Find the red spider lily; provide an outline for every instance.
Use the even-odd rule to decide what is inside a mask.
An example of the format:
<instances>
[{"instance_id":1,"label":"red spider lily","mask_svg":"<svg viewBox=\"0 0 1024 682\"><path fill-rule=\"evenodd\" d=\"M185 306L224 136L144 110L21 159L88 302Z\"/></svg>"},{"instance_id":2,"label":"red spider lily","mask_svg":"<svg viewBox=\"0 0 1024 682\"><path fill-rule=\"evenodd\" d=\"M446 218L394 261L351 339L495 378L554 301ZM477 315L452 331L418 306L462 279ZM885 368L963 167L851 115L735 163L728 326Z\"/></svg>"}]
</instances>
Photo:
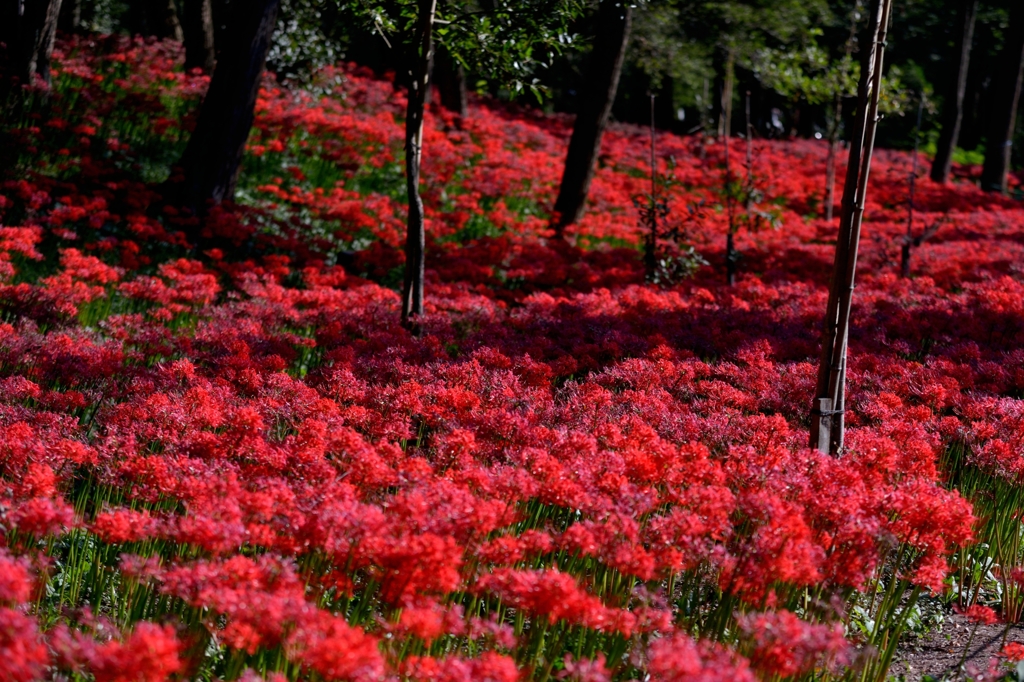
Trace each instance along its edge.
<instances>
[{"instance_id":1,"label":"red spider lily","mask_svg":"<svg viewBox=\"0 0 1024 682\"><path fill-rule=\"evenodd\" d=\"M48 662L49 656L34 619L18 610L2 607L0 611L0 674L13 682L31 682L42 678Z\"/></svg>"},{"instance_id":2,"label":"red spider lily","mask_svg":"<svg viewBox=\"0 0 1024 682\"><path fill-rule=\"evenodd\" d=\"M767 677L777 676L784 678L807 673L819 667L838 666L848 663L851 647L844 637L842 625L811 624L801 620L795 615L787 611L744 616L740 620L740 626L748 638L752 639L751 666Z\"/></svg>"}]
</instances>

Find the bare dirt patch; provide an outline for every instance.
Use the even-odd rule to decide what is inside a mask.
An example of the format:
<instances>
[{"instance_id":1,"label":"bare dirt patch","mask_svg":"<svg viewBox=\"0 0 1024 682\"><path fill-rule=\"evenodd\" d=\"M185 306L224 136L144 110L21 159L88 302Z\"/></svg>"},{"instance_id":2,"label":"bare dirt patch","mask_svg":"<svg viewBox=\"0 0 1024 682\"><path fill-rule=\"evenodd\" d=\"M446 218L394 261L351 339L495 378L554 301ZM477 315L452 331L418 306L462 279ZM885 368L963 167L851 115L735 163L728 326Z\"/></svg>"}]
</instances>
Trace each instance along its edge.
<instances>
[{"instance_id":1,"label":"bare dirt patch","mask_svg":"<svg viewBox=\"0 0 1024 682\"><path fill-rule=\"evenodd\" d=\"M913 682L930 678L936 680L971 680L988 671L991 659L997 656L1006 643L1015 642L1024 644L1024 626L1017 624L1007 629L1006 624L980 625L976 626L961 614L952 612L945 615L944 621L922 635L909 639L898 648L890 670L890 678ZM1013 668L1004 662L1001 669L1005 673L1012 673ZM969 643L968 655L960 667ZM993 679L985 675L986 680Z\"/></svg>"}]
</instances>

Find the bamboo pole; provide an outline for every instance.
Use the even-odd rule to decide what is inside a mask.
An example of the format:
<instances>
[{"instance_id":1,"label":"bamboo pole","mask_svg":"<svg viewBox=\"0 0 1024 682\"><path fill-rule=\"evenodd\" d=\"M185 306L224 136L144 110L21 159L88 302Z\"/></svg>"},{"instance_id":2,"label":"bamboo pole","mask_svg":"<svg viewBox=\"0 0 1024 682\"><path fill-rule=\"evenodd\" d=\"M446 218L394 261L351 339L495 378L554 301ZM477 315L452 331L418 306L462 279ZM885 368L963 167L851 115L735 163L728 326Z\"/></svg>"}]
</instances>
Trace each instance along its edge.
<instances>
[{"instance_id":1,"label":"bamboo pole","mask_svg":"<svg viewBox=\"0 0 1024 682\"><path fill-rule=\"evenodd\" d=\"M844 445L845 382L850 313L854 288L857 257L877 123L885 44L893 0L874 0L872 37L869 53L861 70L858 110L854 134L852 138L842 203L842 210L828 304L822 332L822 345L815 398L811 414L810 445L825 453L840 454Z\"/></svg>"}]
</instances>

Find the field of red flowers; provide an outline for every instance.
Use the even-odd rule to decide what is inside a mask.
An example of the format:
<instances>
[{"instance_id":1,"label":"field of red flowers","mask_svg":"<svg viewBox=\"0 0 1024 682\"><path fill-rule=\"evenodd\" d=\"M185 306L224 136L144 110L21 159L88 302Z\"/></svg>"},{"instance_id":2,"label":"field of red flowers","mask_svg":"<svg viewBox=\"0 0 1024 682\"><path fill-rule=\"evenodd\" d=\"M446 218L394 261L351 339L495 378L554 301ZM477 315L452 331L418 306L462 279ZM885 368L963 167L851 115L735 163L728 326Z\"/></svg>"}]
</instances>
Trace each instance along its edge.
<instances>
[{"instance_id":1,"label":"field of red flowers","mask_svg":"<svg viewBox=\"0 0 1024 682\"><path fill-rule=\"evenodd\" d=\"M10 131L12 172L0 186L0 673L3 680L476 680L884 680L897 643L938 609L957 608L976 621L1018 622L1024 611L1024 205L979 191L966 167L949 187L918 178L913 233L935 232L913 252L911 278L899 278L899 254L906 223L910 155L880 150L873 172L851 337L848 452L836 459L806 448L808 417L836 227L820 218L826 148L820 141L754 142L749 181L760 201L741 211L739 283L725 284L722 143L662 135L656 155L672 227L707 261L690 277L645 284L636 197L649 190L647 132L619 126L607 133L587 215L564 242L550 239L549 218L570 122L478 101L461 121L437 110L428 116L423 176L428 223L427 310L419 337L399 325L403 227L402 92L352 66L326 71L304 89L265 82L236 205L216 210L205 227L215 246L194 249L182 236L191 218L161 204L159 188L181 148L207 79L182 73L177 45L110 39L59 43L53 85ZM744 176L743 141L732 141L734 174Z\"/></svg>"}]
</instances>

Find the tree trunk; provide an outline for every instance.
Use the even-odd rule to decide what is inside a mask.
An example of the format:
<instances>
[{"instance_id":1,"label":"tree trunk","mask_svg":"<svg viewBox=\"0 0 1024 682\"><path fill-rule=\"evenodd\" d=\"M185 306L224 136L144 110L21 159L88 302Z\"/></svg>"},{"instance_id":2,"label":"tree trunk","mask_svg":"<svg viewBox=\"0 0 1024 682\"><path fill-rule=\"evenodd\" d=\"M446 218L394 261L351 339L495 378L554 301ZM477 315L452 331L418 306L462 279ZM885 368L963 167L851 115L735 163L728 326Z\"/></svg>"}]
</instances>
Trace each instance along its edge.
<instances>
[{"instance_id":1,"label":"tree trunk","mask_svg":"<svg viewBox=\"0 0 1024 682\"><path fill-rule=\"evenodd\" d=\"M845 94L838 84L834 93L832 115L828 131L828 140L829 144L826 167L825 218L827 222L831 223L834 214L835 194L835 167L838 155L840 131L843 123L843 99ZM849 15L849 33L844 49L844 64L841 74L844 83L849 65L848 60L853 53L857 34L857 27L861 6L861 0L856 0L853 8Z\"/></svg>"},{"instance_id":2,"label":"tree trunk","mask_svg":"<svg viewBox=\"0 0 1024 682\"><path fill-rule=\"evenodd\" d=\"M915 190L917 173L920 136L924 105L924 92L919 94L917 118L914 135L914 144L911 173L909 177L908 207L907 228L901 251L901 278L910 278L910 264L911 250L914 243L913 231Z\"/></svg>"},{"instance_id":3,"label":"tree trunk","mask_svg":"<svg viewBox=\"0 0 1024 682\"><path fill-rule=\"evenodd\" d=\"M53 48L61 2L57 0L5 0L2 21L3 26L0 30L0 39L7 46L4 58L4 90L32 83L37 74L49 85L50 79L49 66Z\"/></svg>"},{"instance_id":4,"label":"tree trunk","mask_svg":"<svg viewBox=\"0 0 1024 682\"><path fill-rule=\"evenodd\" d=\"M850 317L860 236L877 122L885 41L893 0L875 0L873 28L861 72L858 97L858 109L854 134L852 138L843 197L841 216L828 304L822 332L822 349L819 365L815 398L811 415L810 445L825 453L840 454L844 445L845 376Z\"/></svg>"},{"instance_id":5,"label":"tree trunk","mask_svg":"<svg viewBox=\"0 0 1024 682\"><path fill-rule=\"evenodd\" d=\"M958 17L955 54L956 65L951 74L950 86L943 106L940 136L930 174L931 179L939 183L947 182L950 174L953 154L958 141L963 115L963 109L975 23L979 0L962 0Z\"/></svg>"},{"instance_id":6,"label":"tree trunk","mask_svg":"<svg viewBox=\"0 0 1024 682\"><path fill-rule=\"evenodd\" d=\"M210 0L213 25L215 56L215 62L219 59L223 50L229 41L229 33L228 26L231 22L234 16L234 12L240 0L236 0L235 5L232 5L231 0Z\"/></svg>"},{"instance_id":7,"label":"tree trunk","mask_svg":"<svg viewBox=\"0 0 1024 682\"><path fill-rule=\"evenodd\" d=\"M177 15L177 11L173 0L148 0L149 4L148 11L149 15L150 33L160 39L171 39L179 41L183 41L183 31Z\"/></svg>"},{"instance_id":8,"label":"tree trunk","mask_svg":"<svg viewBox=\"0 0 1024 682\"><path fill-rule=\"evenodd\" d=\"M828 135L828 155L825 159L825 221L830 223L836 208L836 159L839 155L839 133L835 133Z\"/></svg>"},{"instance_id":9,"label":"tree trunk","mask_svg":"<svg viewBox=\"0 0 1024 682\"><path fill-rule=\"evenodd\" d=\"M428 96L433 53L433 28L437 0L418 0L418 23L413 45L409 55L410 64L405 129L405 157L408 205L406 255L401 318L404 327L418 333L419 319L423 313L425 254L425 230L423 204L419 192L420 170L422 151L424 113Z\"/></svg>"},{"instance_id":10,"label":"tree trunk","mask_svg":"<svg viewBox=\"0 0 1024 682\"><path fill-rule=\"evenodd\" d=\"M737 229L734 205L734 184L731 169L729 135L722 137L724 157L724 192L728 224L725 254L726 273L727 285L731 287L735 285L739 259L739 255L735 248L735 234Z\"/></svg>"},{"instance_id":11,"label":"tree trunk","mask_svg":"<svg viewBox=\"0 0 1024 682\"><path fill-rule=\"evenodd\" d=\"M211 0L187 0L184 9L184 27L185 66L186 72L198 68L208 74L213 72L215 60L214 27Z\"/></svg>"},{"instance_id":12,"label":"tree trunk","mask_svg":"<svg viewBox=\"0 0 1024 682\"><path fill-rule=\"evenodd\" d=\"M465 116L467 112L467 91L464 70L461 64L454 60L448 51L442 47L436 51L433 69L434 85L439 94L441 105L449 111L461 116Z\"/></svg>"},{"instance_id":13,"label":"tree trunk","mask_svg":"<svg viewBox=\"0 0 1024 682\"><path fill-rule=\"evenodd\" d=\"M130 31L133 35L152 36L162 40L169 38L182 41L182 30L178 19L174 0L130 0L126 20Z\"/></svg>"},{"instance_id":14,"label":"tree trunk","mask_svg":"<svg viewBox=\"0 0 1024 682\"><path fill-rule=\"evenodd\" d=\"M123 21L130 34L134 36L143 36L148 35L149 31L148 20L148 0L129 0Z\"/></svg>"},{"instance_id":15,"label":"tree trunk","mask_svg":"<svg viewBox=\"0 0 1024 682\"><path fill-rule=\"evenodd\" d=\"M559 191L553 210L559 215L555 224L556 236L561 237L566 226L575 223L582 215L594 171L595 162L600 150L601 141L616 94L631 23L631 10L628 4L609 0L603 0L598 11L595 41L577 104L577 113L568 150Z\"/></svg>"},{"instance_id":16,"label":"tree trunk","mask_svg":"<svg viewBox=\"0 0 1024 682\"><path fill-rule=\"evenodd\" d=\"M233 198L245 144L252 126L256 99L281 0L254 0L251 4L237 6L224 50L216 65L207 94L202 104L195 129L190 138L180 164L184 177L177 189L179 202L199 214L204 214L210 202L219 203Z\"/></svg>"},{"instance_id":17,"label":"tree trunk","mask_svg":"<svg viewBox=\"0 0 1024 682\"><path fill-rule=\"evenodd\" d=\"M826 187L824 203L825 219L830 224L833 218L835 195L835 167L838 154L839 135L842 119L842 97L840 93L834 98L833 115L828 134L828 152L826 162Z\"/></svg>"},{"instance_id":18,"label":"tree trunk","mask_svg":"<svg viewBox=\"0 0 1024 682\"><path fill-rule=\"evenodd\" d=\"M995 70L996 60L984 49L972 50L970 63L968 68L962 119L960 134L956 146L968 150L975 150L983 143L987 119L985 113L991 108L989 102L991 98L991 75ZM980 46L991 44L995 39L991 26L986 22L975 22L974 43Z\"/></svg>"},{"instance_id":19,"label":"tree trunk","mask_svg":"<svg viewBox=\"0 0 1024 682\"><path fill-rule=\"evenodd\" d=\"M987 191L1005 192L1007 187L1007 175L1009 170L1014 129L1024 70L1024 4L1015 1L1011 9L1009 30L1005 32L1006 44L1000 59L1000 68L993 82L994 99L991 119L986 138L985 158L981 180L982 188Z\"/></svg>"},{"instance_id":20,"label":"tree trunk","mask_svg":"<svg viewBox=\"0 0 1024 682\"><path fill-rule=\"evenodd\" d=\"M718 136L721 137L731 135L732 113L732 106L735 77L735 57L734 53L731 49L726 55L724 65L724 71L722 81L720 113L718 124Z\"/></svg>"},{"instance_id":21,"label":"tree trunk","mask_svg":"<svg viewBox=\"0 0 1024 682\"><path fill-rule=\"evenodd\" d=\"M58 20L58 29L66 33L76 33L81 29L82 23L82 0L63 0L60 10Z\"/></svg>"},{"instance_id":22,"label":"tree trunk","mask_svg":"<svg viewBox=\"0 0 1024 682\"><path fill-rule=\"evenodd\" d=\"M34 59L29 65L29 79L33 73L41 77L48 87L51 83L50 64L54 47L61 2L61 0L40 0L36 4L41 14L41 18L34 51Z\"/></svg>"}]
</instances>

